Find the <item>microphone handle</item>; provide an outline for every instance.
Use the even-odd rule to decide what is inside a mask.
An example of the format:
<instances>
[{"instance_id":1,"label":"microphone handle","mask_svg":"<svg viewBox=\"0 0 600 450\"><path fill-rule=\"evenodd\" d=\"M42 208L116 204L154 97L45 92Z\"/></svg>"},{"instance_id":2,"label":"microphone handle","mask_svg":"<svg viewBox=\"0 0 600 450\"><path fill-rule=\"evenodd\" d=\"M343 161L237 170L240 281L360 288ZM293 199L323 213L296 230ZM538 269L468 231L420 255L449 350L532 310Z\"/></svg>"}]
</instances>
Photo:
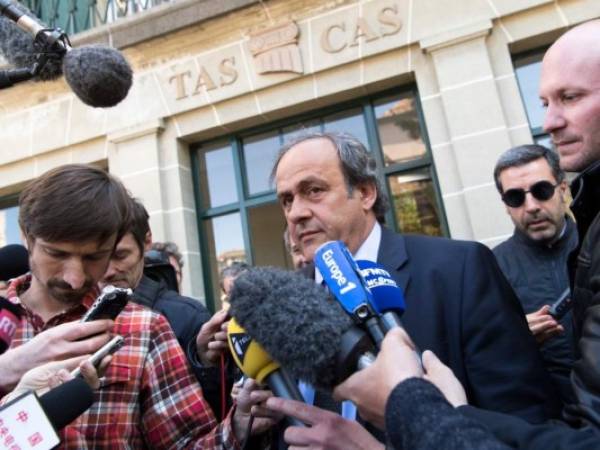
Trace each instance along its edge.
<instances>
[{"instance_id":1,"label":"microphone handle","mask_svg":"<svg viewBox=\"0 0 600 450\"><path fill-rule=\"evenodd\" d=\"M266 377L267 383L274 394L277 397L304 402L304 398L302 396L296 383L291 378L283 368L279 368ZM294 417L286 416L286 421L289 426L294 426L307 427L304 423Z\"/></svg>"}]
</instances>

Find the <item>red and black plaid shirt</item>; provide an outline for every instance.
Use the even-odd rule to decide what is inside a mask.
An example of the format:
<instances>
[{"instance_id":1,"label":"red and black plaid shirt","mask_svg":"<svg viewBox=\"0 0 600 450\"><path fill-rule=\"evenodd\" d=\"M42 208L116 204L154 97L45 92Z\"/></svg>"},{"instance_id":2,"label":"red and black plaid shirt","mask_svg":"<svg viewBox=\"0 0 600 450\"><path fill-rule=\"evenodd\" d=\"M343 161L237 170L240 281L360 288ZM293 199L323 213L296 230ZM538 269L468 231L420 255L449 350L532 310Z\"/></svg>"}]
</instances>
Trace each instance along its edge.
<instances>
[{"instance_id":1,"label":"red and black plaid shirt","mask_svg":"<svg viewBox=\"0 0 600 450\"><path fill-rule=\"evenodd\" d=\"M96 394L96 401L89 410L61 432L61 448L68 449L106 448L115 449L168 449L174 448L231 449L238 447L231 431L231 416L218 426L210 408L203 398L201 389L189 368L185 356L165 318L143 307L130 302L117 318L112 332L125 337L125 344L114 356ZM20 303L18 295L27 289L31 279L29 274L12 281L6 296L14 303L21 305L25 312L10 347L16 347L26 342L45 329L69 321L78 320L94 301L97 291L91 292L85 296L81 304L52 318L47 323Z\"/></svg>"}]
</instances>

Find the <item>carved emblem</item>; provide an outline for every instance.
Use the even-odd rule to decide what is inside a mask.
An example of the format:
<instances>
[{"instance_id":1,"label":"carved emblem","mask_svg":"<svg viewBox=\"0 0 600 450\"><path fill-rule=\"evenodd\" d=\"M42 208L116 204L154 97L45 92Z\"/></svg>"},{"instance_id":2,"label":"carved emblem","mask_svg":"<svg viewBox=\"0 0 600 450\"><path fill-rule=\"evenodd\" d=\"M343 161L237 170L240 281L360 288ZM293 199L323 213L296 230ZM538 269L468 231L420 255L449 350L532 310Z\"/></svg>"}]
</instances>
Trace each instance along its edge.
<instances>
[{"instance_id":1,"label":"carved emblem","mask_svg":"<svg viewBox=\"0 0 600 450\"><path fill-rule=\"evenodd\" d=\"M296 23L292 22L287 23L251 34L248 46L254 58L256 71L260 74L286 72L290 72L302 74L304 70L300 50L298 46L298 42L300 31Z\"/></svg>"}]
</instances>

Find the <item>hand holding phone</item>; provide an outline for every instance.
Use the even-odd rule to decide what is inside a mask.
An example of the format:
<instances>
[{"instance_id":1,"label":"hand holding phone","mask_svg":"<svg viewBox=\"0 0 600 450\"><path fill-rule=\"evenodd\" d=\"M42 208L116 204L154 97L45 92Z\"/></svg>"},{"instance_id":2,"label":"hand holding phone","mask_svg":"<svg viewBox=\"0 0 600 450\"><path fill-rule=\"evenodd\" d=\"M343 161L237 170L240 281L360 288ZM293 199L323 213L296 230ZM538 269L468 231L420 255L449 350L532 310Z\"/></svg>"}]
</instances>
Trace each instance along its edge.
<instances>
[{"instance_id":1,"label":"hand holding phone","mask_svg":"<svg viewBox=\"0 0 600 450\"><path fill-rule=\"evenodd\" d=\"M572 298L570 288L567 288L554 303L550 306L549 314L557 321L563 318L566 313L572 308Z\"/></svg>"},{"instance_id":2,"label":"hand holding phone","mask_svg":"<svg viewBox=\"0 0 600 450\"><path fill-rule=\"evenodd\" d=\"M113 354L121 348L124 344L124 338L119 335L115 335L112 339L93 354L88 360L93 366L97 368L103 359L107 356ZM71 372L71 376L76 377L81 376L81 370L79 366Z\"/></svg>"},{"instance_id":3,"label":"hand holding phone","mask_svg":"<svg viewBox=\"0 0 600 450\"><path fill-rule=\"evenodd\" d=\"M81 322L91 321L101 319L115 319L119 313L123 310L132 294L132 290L128 288L126 289L108 285L103 289L101 293L83 317L82 316Z\"/></svg>"}]
</instances>

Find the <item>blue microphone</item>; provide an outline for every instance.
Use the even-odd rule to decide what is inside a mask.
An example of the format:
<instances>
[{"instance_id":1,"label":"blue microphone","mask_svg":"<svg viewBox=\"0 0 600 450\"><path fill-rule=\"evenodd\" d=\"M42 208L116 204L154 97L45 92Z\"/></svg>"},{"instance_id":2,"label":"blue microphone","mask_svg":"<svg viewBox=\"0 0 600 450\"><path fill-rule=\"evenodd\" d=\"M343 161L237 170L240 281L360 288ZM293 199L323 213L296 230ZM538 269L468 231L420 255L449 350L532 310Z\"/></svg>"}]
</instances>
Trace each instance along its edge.
<instances>
[{"instance_id":1,"label":"blue microphone","mask_svg":"<svg viewBox=\"0 0 600 450\"><path fill-rule=\"evenodd\" d=\"M400 319L405 310L405 301L402 289L399 288L389 272L380 265L372 261L364 260L356 261L367 287L370 291L372 295L372 304L375 309L381 316L381 320L385 333L394 327L402 326Z\"/></svg>"},{"instance_id":2,"label":"blue microphone","mask_svg":"<svg viewBox=\"0 0 600 450\"><path fill-rule=\"evenodd\" d=\"M358 266L345 245L340 241L330 241L323 244L316 250L314 260L315 266L320 272L328 288L340 304L358 325L366 329L379 349L385 333L383 327L379 320L379 312L374 308L372 294L362 276Z\"/></svg>"}]
</instances>

